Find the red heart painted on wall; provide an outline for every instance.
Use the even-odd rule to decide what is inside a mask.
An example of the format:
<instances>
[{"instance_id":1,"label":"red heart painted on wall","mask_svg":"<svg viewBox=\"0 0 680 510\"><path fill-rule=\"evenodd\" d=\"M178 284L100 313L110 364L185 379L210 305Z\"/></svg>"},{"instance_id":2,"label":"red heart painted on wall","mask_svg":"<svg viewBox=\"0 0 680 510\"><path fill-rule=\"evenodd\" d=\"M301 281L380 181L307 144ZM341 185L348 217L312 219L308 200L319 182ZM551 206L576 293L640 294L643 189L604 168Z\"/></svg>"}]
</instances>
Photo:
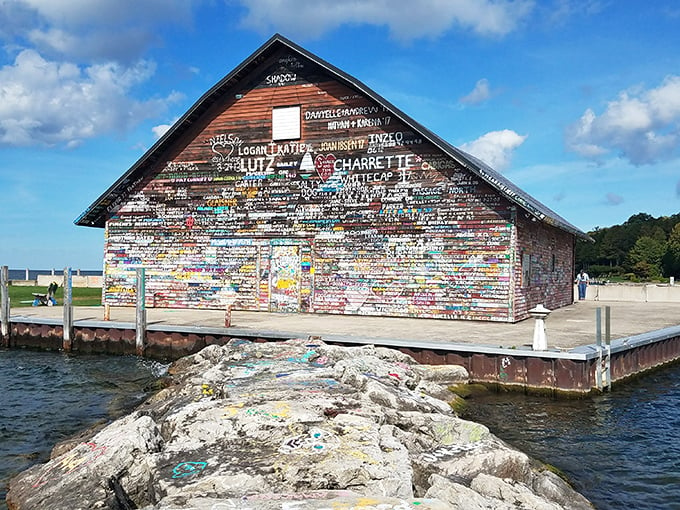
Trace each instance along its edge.
<instances>
[{"instance_id":1,"label":"red heart painted on wall","mask_svg":"<svg viewBox=\"0 0 680 510\"><path fill-rule=\"evenodd\" d=\"M314 163L315 168L319 176L324 183L330 178L333 173L335 169L334 164L337 158L332 154L328 154L327 156L319 155L315 158Z\"/></svg>"}]
</instances>

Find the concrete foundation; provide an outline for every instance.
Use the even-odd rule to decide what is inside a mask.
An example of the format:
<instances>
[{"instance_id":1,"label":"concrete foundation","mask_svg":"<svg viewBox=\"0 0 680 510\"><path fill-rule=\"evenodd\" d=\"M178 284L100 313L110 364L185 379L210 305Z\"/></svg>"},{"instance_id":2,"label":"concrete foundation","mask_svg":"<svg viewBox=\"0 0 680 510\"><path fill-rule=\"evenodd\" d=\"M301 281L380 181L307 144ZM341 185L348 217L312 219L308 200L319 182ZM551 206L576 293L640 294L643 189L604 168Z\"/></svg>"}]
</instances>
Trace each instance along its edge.
<instances>
[{"instance_id":1,"label":"concrete foundation","mask_svg":"<svg viewBox=\"0 0 680 510\"><path fill-rule=\"evenodd\" d=\"M660 284L633 284L627 283L621 284L589 285L587 289L586 300L593 301L628 302L676 303L680 303L680 285ZM576 286L574 286L574 295L578 297L578 292Z\"/></svg>"}]
</instances>

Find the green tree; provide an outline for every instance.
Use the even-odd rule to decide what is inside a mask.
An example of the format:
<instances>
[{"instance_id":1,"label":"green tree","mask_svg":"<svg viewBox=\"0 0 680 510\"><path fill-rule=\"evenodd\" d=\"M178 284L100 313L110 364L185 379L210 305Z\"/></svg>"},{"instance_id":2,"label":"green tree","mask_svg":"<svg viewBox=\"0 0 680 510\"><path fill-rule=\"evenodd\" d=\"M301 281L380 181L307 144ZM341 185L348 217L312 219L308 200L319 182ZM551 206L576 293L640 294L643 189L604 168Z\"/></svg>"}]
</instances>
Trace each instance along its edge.
<instances>
[{"instance_id":1,"label":"green tree","mask_svg":"<svg viewBox=\"0 0 680 510\"><path fill-rule=\"evenodd\" d=\"M633 272L641 278L657 278L661 276L680 276L680 232L676 231L673 242L669 242L671 235L680 221L680 213L657 218L645 213L639 213L632 216L622 224L609 227L598 228L588 233L596 243L576 242L576 267L590 268L592 273L609 274L621 274L626 271ZM666 247L660 262L656 258L661 247Z\"/></svg>"},{"instance_id":2,"label":"green tree","mask_svg":"<svg viewBox=\"0 0 680 510\"><path fill-rule=\"evenodd\" d=\"M599 257L601 263L618 266L623 263L629 250L633 245L636 239L631 239L623 226L617 225L607 229L602 238L599 244Z\"/></svg>"},{"instance_id":3,"label":"green tree","mask_svg":"<svg viewBox=\"0 0 680 510\"><path fill-rule=\"evenodd\" d=\"M645 279L660 278L662 275L662 270L661 263L667 249L667 245L666 241L661 241L648 236L641 236L635 243L628 254L627 265L638 277Z\"/></svg>"},{"instance_id":4,"label":"green tree","mask_svg":"<svg viewBox=\"0 0 680 510\"><path fill-rule=\"evenodd\" d=\"M668 239L668 235L660 225L653 225L643 226L640 232L640 237L649 237L658 241L664 242Z\"/></svg>"},{"instance_id":5,"label":"green tree","mask_svg":"<svg viewBox=\"0 0 680 510\"><path fill-rule=\"evenodd\" d=\"M669 276L680 277L680 221L674 225L668 238L667 249L662 260L662 266L664 275Z\"/></svg>"}]
</instances>

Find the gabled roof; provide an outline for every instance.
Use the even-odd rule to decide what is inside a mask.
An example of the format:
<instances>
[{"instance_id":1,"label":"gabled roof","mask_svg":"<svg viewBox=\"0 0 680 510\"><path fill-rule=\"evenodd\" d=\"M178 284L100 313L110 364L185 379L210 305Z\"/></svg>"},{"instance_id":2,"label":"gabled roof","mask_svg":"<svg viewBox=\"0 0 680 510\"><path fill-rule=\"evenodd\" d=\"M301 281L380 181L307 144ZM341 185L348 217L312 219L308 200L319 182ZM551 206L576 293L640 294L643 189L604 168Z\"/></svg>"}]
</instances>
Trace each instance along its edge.
<instances>
[{"instance_id":1,"label":"gabled roof","mask_svg":"<svg viewBox=\"0 0 680 510\"><path fill-rule=\"evenodd\" d=\"M446 154L496 190L503 196L539 220L584 239L591 240L589 236L543 204L533 198L483 162L448 143L397 108L358 80L278 34L276 34L265 43L249 57L208 91L121 177L76 219L75 224L83 226L104 227L109 212L119 205L132 188L160 158L166 148L170 148L211 106L252 71L257 66L282 48L286 48L308 59L326 71L339 81L363 94L388 110L405 124L427 139Z\"/></svg>"}]
</instances>

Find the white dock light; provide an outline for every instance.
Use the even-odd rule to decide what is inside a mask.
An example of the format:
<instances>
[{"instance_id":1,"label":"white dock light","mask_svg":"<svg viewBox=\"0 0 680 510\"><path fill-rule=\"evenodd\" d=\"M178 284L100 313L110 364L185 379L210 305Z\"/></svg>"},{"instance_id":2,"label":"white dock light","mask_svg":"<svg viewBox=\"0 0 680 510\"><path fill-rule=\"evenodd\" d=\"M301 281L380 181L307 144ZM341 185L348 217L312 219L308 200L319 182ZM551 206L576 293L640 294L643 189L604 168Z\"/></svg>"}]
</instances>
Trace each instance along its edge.
<instances>
[{"instance_id":1,"label":"white dock light","mask_svg":"<svg viewBox=\"0 0 680 510\"><path fill-rule=\"evenodd\" d=\"M543 351L547 350L547 339L545 331L545 320L551 311L543 306L541 303L529 311L530 315L536 320L534 330L532 349L536 351Z\"/></svg>"}]
</instances>

